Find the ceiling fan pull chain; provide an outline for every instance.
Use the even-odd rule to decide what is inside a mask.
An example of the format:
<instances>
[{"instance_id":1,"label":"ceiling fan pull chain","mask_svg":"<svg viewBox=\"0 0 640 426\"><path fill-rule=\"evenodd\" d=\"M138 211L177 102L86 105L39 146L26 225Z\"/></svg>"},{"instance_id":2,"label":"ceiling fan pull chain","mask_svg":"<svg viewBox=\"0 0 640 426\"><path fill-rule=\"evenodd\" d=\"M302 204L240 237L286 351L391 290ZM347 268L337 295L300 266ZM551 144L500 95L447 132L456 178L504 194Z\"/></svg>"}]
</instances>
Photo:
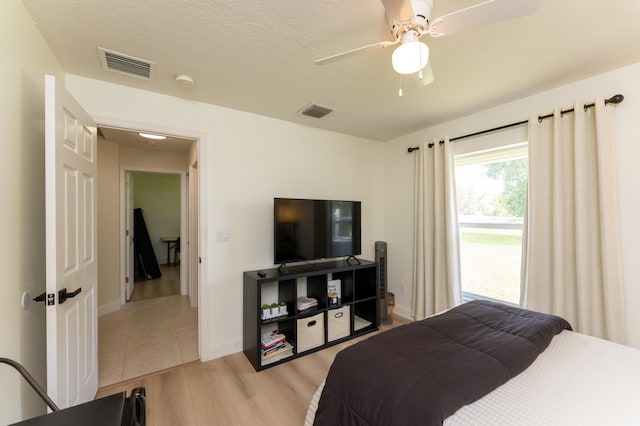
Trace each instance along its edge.
<instances>
[{"instance_id":1,"label":"ceiling fan pull chain","mask_svg":"<svg viewBox=\"0 0 640 426\"><path fill-rule=\"evenodd\" d=\"M420 68L418 72L418 77L421 82L423 79L423 75L422 68ZM420 49L419 52L419 63L422 64L422 49Z\"/></svg>"}]
</instances>

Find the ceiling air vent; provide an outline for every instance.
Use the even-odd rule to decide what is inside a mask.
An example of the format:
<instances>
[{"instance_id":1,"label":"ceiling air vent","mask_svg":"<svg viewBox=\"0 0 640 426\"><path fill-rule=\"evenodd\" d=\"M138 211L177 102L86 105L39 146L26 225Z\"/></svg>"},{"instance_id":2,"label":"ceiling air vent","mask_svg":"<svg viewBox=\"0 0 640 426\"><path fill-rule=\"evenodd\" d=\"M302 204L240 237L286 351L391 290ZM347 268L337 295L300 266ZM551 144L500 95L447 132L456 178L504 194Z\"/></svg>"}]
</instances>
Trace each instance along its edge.
<instances>
[{"instance_id":1,"label":"ceiling air vent","mask_svg":"<svg viewBox=\"0 0 640 426\"><path fill-rule=\"evenodd\" d=\"M298 113L302 115L317 118L321 118L334 111L332 108L316 104L311 103L301 109Z\"/></svg>"},{"instance_id":2,"label":"ceiling air vent","mask_svg":"<svg viewBox=\"0 0 640 426\"><path fill-rule=\"evenodd\" d=\"M147 60L134 57L124 54L98 47L100 59L104 70L112 71L149 80L153 78L155 63Z\"/></svg>"}]
</instances>

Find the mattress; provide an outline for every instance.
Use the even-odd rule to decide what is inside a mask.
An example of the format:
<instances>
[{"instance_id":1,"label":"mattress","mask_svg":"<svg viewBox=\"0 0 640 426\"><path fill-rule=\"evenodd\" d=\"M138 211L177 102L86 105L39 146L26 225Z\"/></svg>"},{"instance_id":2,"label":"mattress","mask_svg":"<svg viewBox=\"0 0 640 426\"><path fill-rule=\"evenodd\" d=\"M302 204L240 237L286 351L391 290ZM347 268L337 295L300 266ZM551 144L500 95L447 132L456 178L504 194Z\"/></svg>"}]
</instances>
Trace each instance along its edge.
<instances>
[{"instance_id":1,"label":"mattress","mask_svg":"<svg viewBox=\"0 0 640 426\"><path fill-rule=\"evenodd\" d=\"M613 343L586 335L565 330L554 337L545 351L522 373L474 403L461 408L444 422L445 426L520 425L640 425L640 350ZM318 389L311 400L304 425L312 425L324 382Z\"/></svg>"}]
</instances>

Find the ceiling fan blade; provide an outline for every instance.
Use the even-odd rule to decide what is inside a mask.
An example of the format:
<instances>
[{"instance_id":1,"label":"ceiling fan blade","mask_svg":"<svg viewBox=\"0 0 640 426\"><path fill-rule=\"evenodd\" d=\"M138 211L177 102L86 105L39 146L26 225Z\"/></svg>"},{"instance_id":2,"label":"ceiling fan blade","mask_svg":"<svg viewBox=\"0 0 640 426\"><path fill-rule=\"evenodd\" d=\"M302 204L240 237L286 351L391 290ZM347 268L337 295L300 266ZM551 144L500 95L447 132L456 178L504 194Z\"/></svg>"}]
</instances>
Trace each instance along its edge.
<instances>
[{"instance_id":1,"label":"ceiling fan blade","mask_svg":"<svg viewBox=\"0 0 640 426\"><path fill-rule=\"evenodd\" d=\"M422 69L423 76L421 80L419 77L419 73L414 74L413 77L414 83L419 87L423 87L430 84L434 81L434 76L433 72L430 62Z\"/></svg>"},{"instance_id":2,"label":"ceiling fan blade","mask_svg":"<svg viewBox=\"0 0 640 426\"><path fill-rule=\"evenodd\" d=\"M410 0L381 0L384 6L386 11L387 17L393 21L400 21L398 22L407 21L413 19L414 13L412 5Z\"/></svg>"},{"instance_id":3,"label":"ceiling fan blade","mask_svg":"<svg viewBox=\"0 0 640 426\"><path fill-rule=\"evenodd\" d=\"M384 48L398 43L399 39L395 41L384 41L375 43L357 48L343 52L323 58L314 61L315 64L322 65L338 60L368 51L380 48Z\"/></svg>"},{"instance_id":4,"label":"ceiling fan blade","mask_svg":"<svg viewBox=\"0 0 640 426\"><path fill-rule=\"evenodd\" d=\"M542 0L489 0L439 17L433 20L431 27L433 30L433 36L449 35L459 32L473 29L532 14L539 8Z\"/></svg>"}]
</instances>

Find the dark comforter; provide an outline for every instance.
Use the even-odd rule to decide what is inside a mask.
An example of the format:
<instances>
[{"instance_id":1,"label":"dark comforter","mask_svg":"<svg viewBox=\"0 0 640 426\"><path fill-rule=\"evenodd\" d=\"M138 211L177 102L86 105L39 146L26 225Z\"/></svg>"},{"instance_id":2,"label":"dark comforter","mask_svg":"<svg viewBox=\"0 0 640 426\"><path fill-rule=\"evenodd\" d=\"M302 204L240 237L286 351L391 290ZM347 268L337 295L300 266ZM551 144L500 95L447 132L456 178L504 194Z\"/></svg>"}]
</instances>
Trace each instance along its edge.
<instances>
[{"instance_id":1,"label":"dark comforter","mask_svg":"<svg viewBox=\"0 0 640 426\"><path fill-rule=\"evenodd\" d=\"M474 301L459 306L437 316L395 328L367 339L340 352L330 369L315 417L315 425L439 425L462 406L474 402L526 369L549 344L554 335L565 329L571 330L569 323L562 318L486 301Z\"/></svg>"}]
</instances>

